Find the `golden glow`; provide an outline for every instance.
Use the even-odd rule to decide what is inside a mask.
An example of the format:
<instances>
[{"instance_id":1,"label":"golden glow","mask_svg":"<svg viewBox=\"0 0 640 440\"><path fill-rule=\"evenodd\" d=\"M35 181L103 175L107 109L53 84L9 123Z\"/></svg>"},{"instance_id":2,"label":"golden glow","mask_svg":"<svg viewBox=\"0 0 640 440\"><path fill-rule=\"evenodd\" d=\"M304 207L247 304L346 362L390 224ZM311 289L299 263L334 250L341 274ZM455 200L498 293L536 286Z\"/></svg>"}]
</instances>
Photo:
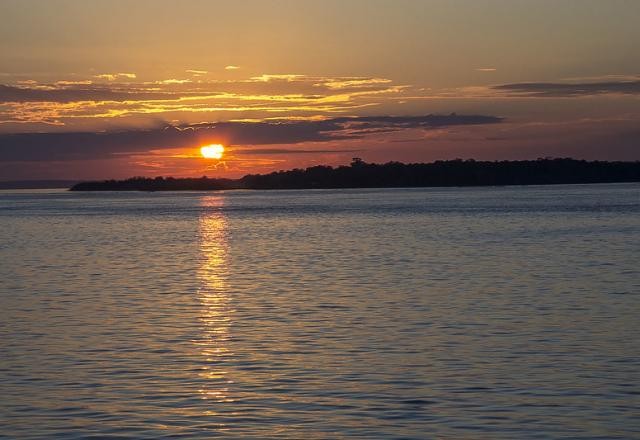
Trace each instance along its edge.
<instances>
[{"instance_id":1,"label":"golden glow","mask_svg":"<svg viewBox=\"0 0 640 440\"><path fill-rule=\"evenodd\" d=\"M201 153L204 158L213 159L221 159L224 152L224 146L220 144L212 144L204 146L200 149Z\"/></svg>"},{"instance_id":2,"label":"golden glow","mask_svg":"<svg viewBox=\"0 0 640 440\"><path fill-rule=\"evenodd\" d=\"M229 387L232 383L224 361L232 355L229 345L230 339L230 328L234 311L229 297L227 281L228 276L227 257L227 224L223 211L224 199L216 195L202 198L202 212L199 229L201 258L198 274L200 285L198 295L201 305L199 316L201 323L202 335L194 341L204 362L199 374L202 379L199 393L202 398L222 402L230 402L234 399L229 394Z\"/></svg>"}]
</instances>

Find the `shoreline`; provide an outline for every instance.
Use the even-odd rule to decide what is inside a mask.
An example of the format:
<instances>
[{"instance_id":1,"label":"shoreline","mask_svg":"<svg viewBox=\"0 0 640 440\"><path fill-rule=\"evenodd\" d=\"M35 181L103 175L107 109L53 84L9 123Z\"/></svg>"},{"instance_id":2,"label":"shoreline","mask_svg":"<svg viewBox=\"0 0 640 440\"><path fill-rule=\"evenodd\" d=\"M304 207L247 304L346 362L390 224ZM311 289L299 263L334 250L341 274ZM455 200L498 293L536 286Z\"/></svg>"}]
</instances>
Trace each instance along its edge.
<instances>
[{"instance_id":1,"label":"shoreline","mask_svg":"<svg viewBox=\"0 0 640 440\"><path fill-rule=\"evenodd\" d=\"M640 182L640 162L620 162L586 161L567 158L557 159L541 159L529 161L503 161L497 162L466 160L454 160L407 164L396 162L381 164L367 163L355 157L350 165L335 167L320 165L307 168L273 172L268 174L247 175L238 179L200 177L196 178L150 177L134 177L127 179L80 182L70 187L69 191L141 191L145 192L168 191L269 190L346 189L381 188L479 187L615 183L627 183Z\"/></svg>"}]
</instances>

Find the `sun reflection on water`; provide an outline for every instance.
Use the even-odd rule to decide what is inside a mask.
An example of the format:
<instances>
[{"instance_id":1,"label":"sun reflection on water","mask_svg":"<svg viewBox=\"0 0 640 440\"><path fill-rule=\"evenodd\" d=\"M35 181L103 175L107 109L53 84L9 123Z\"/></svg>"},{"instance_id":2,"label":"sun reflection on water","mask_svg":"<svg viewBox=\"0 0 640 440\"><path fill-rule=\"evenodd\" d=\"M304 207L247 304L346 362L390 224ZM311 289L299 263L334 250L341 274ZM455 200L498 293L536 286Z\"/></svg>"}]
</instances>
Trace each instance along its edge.
<instances>
[{"instance_id":1,"label":"sun reflection on water","mask_svg":"<svg viewBox=\"0 0 640 440\"><path fill-rule=\"evenodd\" d=\"M228 271L227 257L228 249L227 222L222 209L224 205L224 199L219 196L208 196L203 198L201 203L202 211L199 221L200 255L200 263L198 274L200 285L198 293L202 309L200 316L202 327L202 337L196 343L203 358L203 368L199 375L203 378L204 386L199 390L203 398L221 402L228 402L233 401L228 392L231 381L224 366L225 359L232 355L229 347L230 333L230 327L234 310L230 302L227 283Z\"/></svg>"}]
</instances>

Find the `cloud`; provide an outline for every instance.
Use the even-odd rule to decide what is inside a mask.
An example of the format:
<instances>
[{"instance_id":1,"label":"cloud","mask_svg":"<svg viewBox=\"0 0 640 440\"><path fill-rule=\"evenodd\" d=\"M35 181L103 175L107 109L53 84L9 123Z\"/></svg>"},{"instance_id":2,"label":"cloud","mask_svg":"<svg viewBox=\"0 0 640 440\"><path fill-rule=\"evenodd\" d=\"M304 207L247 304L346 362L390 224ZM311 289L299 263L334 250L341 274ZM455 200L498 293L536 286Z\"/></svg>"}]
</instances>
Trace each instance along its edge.
<instances>
[{"instance_id":1,"label":"cloud","mask_svg":"<svg viewBox=\"0 0 640 440\"><path fill-rule=\"evenodd\" d=\"M63 161L105 159L155 150L174 148L192 148L205 143L222 143L226 145L276 145L297 144L305 142L323 142L354 139L362 139L380 132L394 132L411 129L436 129L444 127L464 125L493 124L503 121L500 117L481 115L450 115L344 117L319 120L282 120L251 122L236 121L196 124L183 127L171 126L157 129L108 132L69 132L4 134L0 135L0 162L21 161Z\"/></svg>"},{"instance_id":2,"label":"cloud","mask_svg":"<svg viewBox=\"0 0 640 440\"><path fill-rule=\"evenodd\" d=\"M134 73L106 73L104 74L93 75L96 78L109 80L107 81L114 81L117 79L134 79L138 76Z\"/></svg>"},{"instance_id":3,"label":"cloud","mask_svg":"<svg viewBox=\"0 0 640 440\"><path fill-rule=\"evenodd\" d=\"M168 79L157 81L156 80L156 84L168 84L166 85L173 84L185 84L190 83L193 81L190 79L180 79L170 78L172 79Z\"/></svg>"},{"instance_id":4,"label":"cloud","mask_svg":"<svg viewBox=\"0 0 640 440\"><path fill-rule=\"evenodd\" d=\"M572 97L587 96L607 94L614 94L635 95L640 94L640 80L634 80L630 81L617 81L595 82L573 83L546 83L542 82L520 83L507 84L492 86L493 90L503 92L514 95L533 97Z\"/></svg>"},{"instance_id":5,"label":"cloud","mask_svg":"<svg viewBox=\"0 0 640 440\"><path fill-rule=\"evenodd\" d=\"M90 80L77 80L73 81L67 80L61 80L54 83L57 86L65 86L90 85L94 82ZM37 84L37 82L26 82L24 83L31 84Z\"/></svg>"},{"instance_id":6,"label":"cloud","mask_svg":"<svg viewBox=\"0 0 640 440\"><path fill-rule=\"evenodd\" d=\"M227 65L226 67L225 65L225 70L237 70L241 68L239 66L231 65Z\"/></svg>"},{"instance_id":7,"label":"cloud","mask_svg":"<svg viewBox=\"0 0 640 440\"><path fill-rule=\"evenodd\" d=\"M385 78L376 78L349 77L345 78L330 78L320 81L314 85L317 87L326 87L332 90L336 90L352 88L361 88L376 87L382 84L389 84L393 81Z\"/></svg>"},{"instance_id":8,"label":"cloud","mask_svg":"<svg viewBox=\"0 0 640 440\"><path fill-rule=\"evenodd\" d=\"M204 75L208 73L208 71L204 70L198 70L188 69L190 70L186 70L186 72L195 76L200 76Z\"/></svg>"},{"instance_id":9,"label":"cloud","mask_svg":"<svg viewBox=\"0 0 640 440\"><path fill-rule=\"evenodd\" d=\"M15 102L39 102L62 103L89 101L117 101L148 100L163 100L179 98L181 95L171 92L156 91L131 88L118 88L80 83L58 83L54 85L20 86L21 87L0 84L0 103Z\"/></svg>"},{"instance_id":10,"label":"cloud","mask_svg":"<svg viewBox=\"0 0 640 440\"><path fill-rule=\"evenodd\" d=\"M282 81L291 82L299 80L305 78L305 75L295 74L265 74L249 78L252 81L261 82Z\"/></svg>"},{"instance_id":11,"label":"cloud","mask_svg":"<svg viewBox=\"0 0 640 440\"><path fill-rule=\"evenodd\" d=\"M571 77L563 78L563 81L572 82L586 82L590 83L595 82L624 81L635 81L640 79L640 76L636 75L606 74L608 75L591 76L587 76Z\"/></svg>"},{"instance_id":12,"label":"cloud","mask_svg":"<svg viewBox=\"0 0 640 440\"><path fill-rule=\"evenodd\" d=\"M478 115L459 115L455 113L445 115L432 114L423 116L375 116L335 118L334 121L345 123L350 123L356 126L383 127L410 128L435 128L458 125L473 125L490 124L502 122L503 118L494 116Z\"/></svg>"},{"instance_id":13,"label":"cloud","mask_svg":"<svg viewBox=\"0 0 640 440\"><path fill-rule=\"evenodd\" d=\"M34 127L43 124L73 126L76 122L87 124L90 118L95 128L107 121L130 116L136 117L138 122L143 118L161 119L163 114L171 114L165 120L195 121L195 113L244 112L243 116L264 119L280 113L288 117L320 115L324 117L334 112L348 112L352 114L358 109L379 105L405 92L408 86L398 85L386 78L354 77L324 77L293 74L266 74L242 79L226 80L168 78L149 82L94 82L90 80L62 81L44 83L33 80L19 83L0 85L0 124L30 124ZM232 118L228 113L224 118Z\"/></svg>"},{"instance_id":14,"label":"cloud","mask_svg":"<svg viewBox=\"0 0 640 440\"><path fill-rule=\"evenodd\" d=\"M281 149L283 148L275 149L254 148L250 149L245 149L234 151L235 154L248 155L259 155L300 154L318 154L327 153L331 154L340 153L345 153L360 152L364 150L360 149L347 149L325 150L316 150L294 149Z\"/></svg>"},{"instance_id":15,"label":"cloud","mask_svg":"<svg viewBox=\"0 0 640 440\"><path fill-rule=\"evenodd\" d=\"M498 70L495 68L477 68L474 70L481 72L494 72Z\"/></svg>"}]
</instances>

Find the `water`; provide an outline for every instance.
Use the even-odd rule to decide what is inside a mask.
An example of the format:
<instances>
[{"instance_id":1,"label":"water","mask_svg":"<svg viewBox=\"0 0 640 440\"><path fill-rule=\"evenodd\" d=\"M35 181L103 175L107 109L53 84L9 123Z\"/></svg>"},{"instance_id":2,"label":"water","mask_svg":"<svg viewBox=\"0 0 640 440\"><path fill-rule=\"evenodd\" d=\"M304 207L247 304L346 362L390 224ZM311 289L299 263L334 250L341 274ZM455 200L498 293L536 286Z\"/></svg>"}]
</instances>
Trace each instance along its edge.
<instances>
[{"instance_id":1,"label":"water","mask_svg":"<svg viewBox=\"0 0 640 440\"><path fill-rule=\"evenodd\" d=\"M59 191L1 191L0 197L0 438L288 438L292 439L381 438L461 439L640 438L640 184L535 187L195 193L74 193Z\"/></svg>"}]
</instances>

